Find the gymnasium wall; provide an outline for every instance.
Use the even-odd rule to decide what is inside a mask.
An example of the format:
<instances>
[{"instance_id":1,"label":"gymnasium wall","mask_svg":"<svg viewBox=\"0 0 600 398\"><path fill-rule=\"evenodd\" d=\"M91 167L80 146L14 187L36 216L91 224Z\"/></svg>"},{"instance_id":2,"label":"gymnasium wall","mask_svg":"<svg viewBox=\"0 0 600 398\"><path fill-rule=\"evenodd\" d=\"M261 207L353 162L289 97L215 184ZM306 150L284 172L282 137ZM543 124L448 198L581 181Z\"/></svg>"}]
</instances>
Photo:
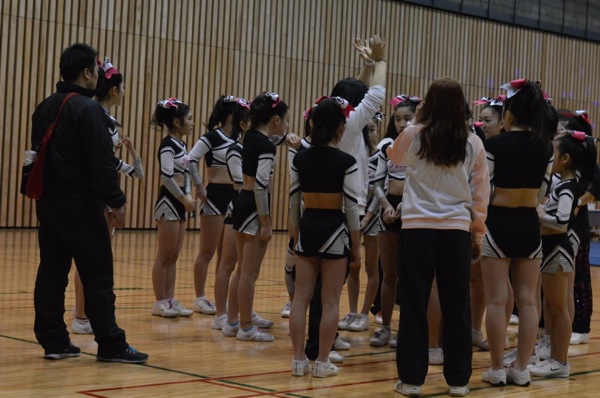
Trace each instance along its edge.
<instances>
[{"instance_id":1,"label":"gymnasium wall","mask_svg":"<svg viewBox=\"0 0 600 398\"><path fill-rule=\"evenodd\" d=\"M0 119L0 227L36 227L34 203L18 193L24 151L30 144L31 115L37 103L53 92L59 77L58 64L61 51L74 41L88 42L98 49L102 58L106 54L125 77L126 91L124 105L114 113L143 159L147 179L140 181L122 177L122 186L128 197L127 227L132 228L154 228L153 207L160 182L156 150L164 133L149 124L157 100L175 96L192 106L197 128L194 134L186 139L189 149L204 131L202 123L207 121L214 101L223 93L250 98L263 91L275 91L281 94L292 112L290 131L302 134L302 114L315 98L328 93L339 78L357 75L362 64L351 46L351 39L379 33L388 39L388 98L401 93L424 96L428 86L435 77L450 76L461 82L468 100L501 94L498 87L506 81L522 77L541 80L545 91L552 95L556 108L587 109L592 120L597 120L600 71L598 67L598 44L387 0L227 0L106 0L93 2L80 0L0 0L0 108L4 116ZM287 149L279 148L273 199L273 226L278 230L287 229ZM200 228L197 220L190 220L190 228Z\"/></svg>"}]
</instances>

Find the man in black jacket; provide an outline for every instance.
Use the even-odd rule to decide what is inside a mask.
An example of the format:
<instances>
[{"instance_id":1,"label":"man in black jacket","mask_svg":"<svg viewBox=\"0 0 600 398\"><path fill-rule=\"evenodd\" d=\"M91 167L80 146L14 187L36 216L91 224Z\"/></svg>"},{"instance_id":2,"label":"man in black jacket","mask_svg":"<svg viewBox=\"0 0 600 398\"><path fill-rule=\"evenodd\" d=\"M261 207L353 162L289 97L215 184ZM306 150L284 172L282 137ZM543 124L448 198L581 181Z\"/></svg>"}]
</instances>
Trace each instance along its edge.
<instances>
[{"instance_id":1,"label":"man in black jacket","mask_svg":"<svg viewBox=\"0 0 600 398\"><path fill-rule=\"evenodd\" d=\"M78 94L67 101L58 119L44 162L44 191L41 199L35 202L39 223L38 235L40 254L40 262L36 279L34 299L35 309L35 336L45 350L44 358L57 359L80 356L80 349L71 344L64 320L65 304L65 291L73 258L84 286L85 298L85 311L89 319L98 345L97 360L113 362L142 363L148 359L148 355L137 351L126 342L125 332L117 326L115 316L115 295L113 291L113 261L110 237L104 214L105 206L110 207L119 227L124 222L126 197L119 187L111 138L101 105L92 99L98 78L97 51L88 45L77 43L64 50L60 60L60 70L63 81L57 83L57 91L38 105L32 117L32 143L34 148L38 145L47 129L56 118L63 99L72 91Z\"/></svg>"}]
</instances>

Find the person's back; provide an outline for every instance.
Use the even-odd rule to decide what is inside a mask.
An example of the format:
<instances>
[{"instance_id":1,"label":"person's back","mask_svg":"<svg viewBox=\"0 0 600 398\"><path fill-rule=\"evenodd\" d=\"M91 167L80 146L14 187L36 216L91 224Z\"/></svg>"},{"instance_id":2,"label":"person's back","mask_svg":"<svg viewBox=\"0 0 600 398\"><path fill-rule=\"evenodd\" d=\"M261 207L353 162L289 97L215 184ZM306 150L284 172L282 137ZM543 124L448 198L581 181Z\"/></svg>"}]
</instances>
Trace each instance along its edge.
<instances>
[{"instance_id":1,"label":"person's back","mask_svg":"<svg viewBox=\"0 0 600 398\"><path fill-rule=\"evenodd\" d=\"M125 196L118 185L115 157L102 106L90 98L97 83L98 75L96 61L97 51L88 45L77 43L64 50L61 56L60 67L63 81L57 84L57 91L38 106L33 116L32 145L37 145L58 114L58 110L67 93L74 92L78 94L67 101L49 144L43 167L44 179L44 191L41 199L36 201L39 223L38 236L40 259L34 290L35 319L34 326L35 336L45 350L44 358L55 360L80 356L81 350L71 343L64 321L65 291L73 259L85 290L86 310L98 345L97 360L109 362L142 363L148 359L148 355L138 352L126 343L125 332L116 325L112 247L103 208L109 205L113 210L114 224L117 228L123 224L125 213Z\"/></svg>"},{"instance_id":2,"label":"person's back","mask_svg":"<svg viewBox=\"0 0 600 398\"><path fill-rule=\"evenodd\" d=\"M39 104L32 118L32 145L37 145L48 127L55 119L61 103L69 91L80 94L68 100L58 120L47 154L44 166L44 191L42 199L38 203L39 210L60 212L85 211L101 212L106 204L112 207L121 207L125 201L125 197L118 184L118 174L115 168L116 160L112 151L112 143L109 136L106 132L108 128L101 105L90 98L95 92L71 83L58 82L57 91Z\"/></svg>"}]
</instances>

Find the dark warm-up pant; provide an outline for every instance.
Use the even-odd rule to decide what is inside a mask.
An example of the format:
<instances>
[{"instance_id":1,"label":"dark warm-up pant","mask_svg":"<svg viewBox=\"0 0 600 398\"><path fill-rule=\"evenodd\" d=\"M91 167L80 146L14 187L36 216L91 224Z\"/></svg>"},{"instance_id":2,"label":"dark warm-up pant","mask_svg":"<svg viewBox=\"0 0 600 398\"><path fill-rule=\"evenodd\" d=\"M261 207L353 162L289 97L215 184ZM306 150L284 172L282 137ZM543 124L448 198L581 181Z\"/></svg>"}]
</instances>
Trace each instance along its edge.
<instances>
[{"instance_id":1,"label":"dark warm-up pant","mask_svg":"<svg viewBox=\"0 0 600 398\"><path fill-rule=\"evenodd\" d=\"M110 237L104 215L100 212L93 214L45 214L38 211L39 225L38 237L40 252L40 262L36 280L34 297L35 313L35 334L42 347L51 352L59 352L68 347L70 340L64 320L65 306L65 295L72 258L74 260L84 287L85 301L85 311L90 321L98 347L98 354L109 356L119 353L128 347L124 331L117 326L115 316L115 295L113 291L113 261Z\"/></svg>"}]
</instances>

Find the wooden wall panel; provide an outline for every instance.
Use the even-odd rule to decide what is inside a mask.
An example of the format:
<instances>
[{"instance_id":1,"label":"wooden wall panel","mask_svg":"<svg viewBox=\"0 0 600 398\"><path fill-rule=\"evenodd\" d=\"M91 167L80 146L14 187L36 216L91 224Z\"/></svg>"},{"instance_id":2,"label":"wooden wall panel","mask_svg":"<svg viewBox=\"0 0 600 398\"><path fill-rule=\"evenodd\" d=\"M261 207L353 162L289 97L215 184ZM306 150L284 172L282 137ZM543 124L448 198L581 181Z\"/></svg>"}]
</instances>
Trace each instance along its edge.
<instances>
[{"instance_id":1,"label":"wooden wall panel","mask_svg":"<svg viewBox=\"0 0 600 398\"><path fill-rule=\"evenodd\" d=\"M147 178L141 181L122 178L122 185L129 198L127 225L131 228L154 228L153 207L159 184L156 150L164 133L150 125L151 116L157 100L175 96L190 104L194 112L196 132L186 140L190 149L204 131L213 103L220 95L229 94L250 98L263 91L278 91L289 105L292 113L290 131L303 134L302 114L315 98L328 93L339 78L358 75L361 64L351 45L353 38L379 33L388 39L388 96L383 112L390 112L387 100L400 93L423 96L432 80L442 76L451 76L462 82L468 100L501 94L498 87L506 81L520 77L542 80L544 89L552 95L557 108L587 109L593 121L600 117L598 110L600 71L597 67L599 44L457 15L387 0L297 0L242 0L220 1L198 0L137 0L90 2L71 0L0 0L0 109L4 109L4 117L0 122L0 227L35 227L36 219L32 202L18 194L23 153L30 141L30 117L37 103L52 92L59 77L58 63L61 50L75 41L88 42L98 48L102 58L106 54L125 75L126 94L123 106L114 112L142 156ZM274 225L276 229L287 229L287 149L279 148L273 200ZM199 228L198 219L190 221L190 228Z\"/></svg>"}]
</instances>

